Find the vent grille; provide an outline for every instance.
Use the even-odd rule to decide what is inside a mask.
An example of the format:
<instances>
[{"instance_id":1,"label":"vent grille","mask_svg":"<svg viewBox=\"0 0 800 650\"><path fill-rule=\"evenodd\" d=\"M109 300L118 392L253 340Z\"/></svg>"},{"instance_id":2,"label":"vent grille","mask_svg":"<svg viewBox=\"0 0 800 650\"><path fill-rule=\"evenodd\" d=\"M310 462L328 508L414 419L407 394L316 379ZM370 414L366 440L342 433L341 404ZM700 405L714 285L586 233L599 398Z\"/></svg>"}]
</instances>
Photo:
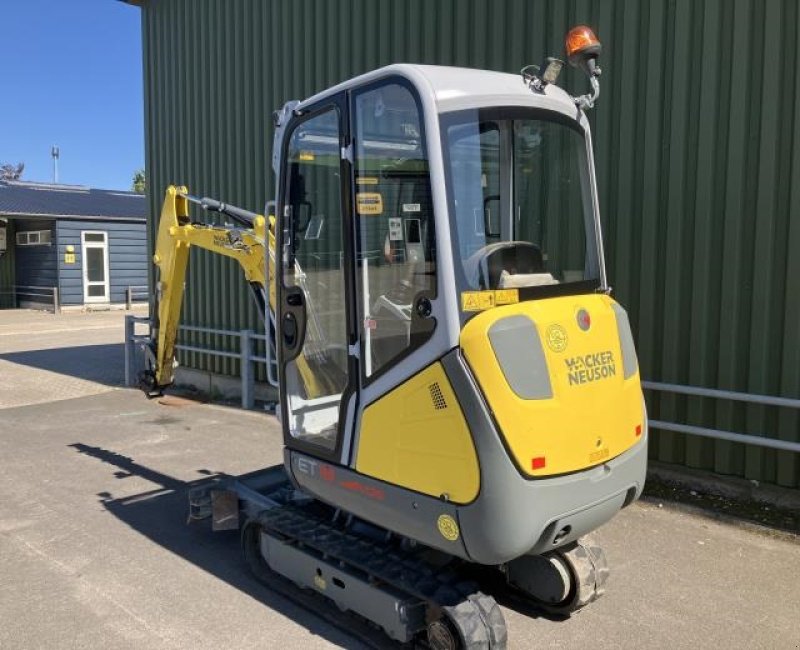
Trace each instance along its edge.
<instances>
[{"instance_id":1,"label":"vent grille","mask_svg":"<svg viewBox=\"0 0 800 650\"><path fill-rule=\"evenodd\" d=\"M439 410L447 408L447 404L440 387L438 383L434 383L429 385L429 389L435 410Z\"/></svg>"}]
</instances>

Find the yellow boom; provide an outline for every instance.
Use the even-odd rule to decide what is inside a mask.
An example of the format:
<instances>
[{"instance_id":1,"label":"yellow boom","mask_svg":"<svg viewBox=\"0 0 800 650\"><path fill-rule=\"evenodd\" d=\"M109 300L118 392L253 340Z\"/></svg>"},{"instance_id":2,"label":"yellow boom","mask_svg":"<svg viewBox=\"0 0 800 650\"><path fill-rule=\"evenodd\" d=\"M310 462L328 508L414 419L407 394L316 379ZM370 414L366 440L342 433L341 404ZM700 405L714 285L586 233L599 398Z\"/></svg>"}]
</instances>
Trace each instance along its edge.
<instances>
[{"instance_id":1,"label":"yellow boom","mask_svg":"<svg viewBox=\"0 0 800 650\"><path fill-rule=\"evenodd\" d=\"M157 334L154 365L152 369L154 387L162 387L171 384L174 378L176 337L180 320L183 292L190 247L195 246L235 259L242 268L247 281L265 291L267 284L265 266L267 245L274 252L274 232L269 231L269 245L267 239L266 219L261 215L255 215L251 228L231 228L190 222L188 191L186 187L171 186L167 188L161 215L153 260L159 271L157 287ZM274 306L274 286L270 291L270 304ZM274 257L269 264L274 270Z\"/></svg>"},{"instance_id":2,"label":"yellow boom","mask_svg":"<svg viewBox=\"0 0 800 650\"><path fill-rule=\"evenodd\" d=\"M175 345L180 321L186 273L190 248L194 246L235 259L241 267L247 280L260 300L260 307L267 321L266 309L274 313L276 297L275 279L275 217L270 215L268 228L266 217L232 206L228 206L212 199L198 199L190 195L186 187L168 186L161 214L153 261L158 269L156 317L156 334L149 367L142 377L143 386L148 393L158 393L165 387L173 383L176 365ZM324 363L324 359L307 360L302 353L296 361L307 399L325 394L324 373L314 372L309 368L309 363ZM250 223L249 227L225 227L192 222L189 215L189 202L227 215L242 223ZM266 271L267 252L269 256L269 283Z\"/></svg>"}]
</instances>

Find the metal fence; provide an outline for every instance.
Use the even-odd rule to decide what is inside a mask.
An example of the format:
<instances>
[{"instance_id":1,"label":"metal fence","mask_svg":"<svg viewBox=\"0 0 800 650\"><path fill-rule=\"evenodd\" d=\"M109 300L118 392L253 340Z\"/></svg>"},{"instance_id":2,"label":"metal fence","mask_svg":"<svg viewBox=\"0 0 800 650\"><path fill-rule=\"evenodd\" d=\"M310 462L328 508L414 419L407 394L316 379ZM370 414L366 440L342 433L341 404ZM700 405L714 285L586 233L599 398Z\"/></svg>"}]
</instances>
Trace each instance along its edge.
<instances>
[{"instance_id":1,"label":"metal fence","mask_svg":"<svg viewBox=\"0 0 800 650\"><path fill-rule=\"evenodd\" d=\"M149 298L150 293L148 285L129 285L126 289L125 295L126 299L126 310L130 310L134 302L146 302Z\"/></svg>"},{"instance_id":2,"label":"metal fence","mask_svg":"<svg viewBox=\"0 0 800 650\"><path fill-rule=\"evenodd\" d=\"M719 440L741 443L759 447L800 453L800 443L792 440L783 440L765 435L753 435L660 420L649 419L648 424L652 428ZM774 406L800 410L800 399L795 399L681 385L656 382L642 381L643 388L657 392L710 398L768 406Z\"/></svg>"},{"instance_id":3,"label":"metal fence","mask_svg":"<svg viewBox=\"0 0 800 650\"><path fill-rule=\"evenodd\" d=\"M61 309L60 297L58 287L50 286L42 286L12 285L10 291L2 292L11 296L11 308L17 308L22 300L27 300L32 303L50 305L55 314L60 313Z\"/></svg>"},{"instance_id":4,"label":"metal fence","mask_svg":"<svg viewBox=\"0 0 800 650\"><path fill-rule=\"evenodd\" d=\"M192 332L230 337L238 342L239 351L222 350L208 347L180 344L175 345L176 350L239 360L240 366L241 392L241 404L243 408L252 409L255 404L255 381L254 364L274 365L274 355L259 356L253 352L254 342L263 341L268 348L270 344L267 336L248 329L236 331L185 325L179 327L179 332ZM125 382L127 386L134 386L138 384L136 352L137 347L142 351L151 341L153 335L150 318L127 315L125 319ZM136 334L136 324L148 327L147 334ZM268 369L268 376L274 375Z\"/></svg>"}]
</instances>

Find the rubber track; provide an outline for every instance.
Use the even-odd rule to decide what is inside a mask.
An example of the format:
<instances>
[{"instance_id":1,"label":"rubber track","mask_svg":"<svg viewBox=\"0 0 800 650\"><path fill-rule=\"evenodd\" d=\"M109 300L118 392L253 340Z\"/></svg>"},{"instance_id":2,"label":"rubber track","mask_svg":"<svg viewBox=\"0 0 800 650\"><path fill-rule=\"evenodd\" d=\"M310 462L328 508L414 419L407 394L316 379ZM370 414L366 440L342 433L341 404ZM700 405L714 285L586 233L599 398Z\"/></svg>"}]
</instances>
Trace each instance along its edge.
<instances>
[{"instance_id":1,"label":"rubber track","mask_svg":"<svg viewBox=\"0 0 800 650\"><path fill-rule=\"evenodd\" d=\"M384 631L357 614L339 610L332 600L310 589L303 589L287 578L269 569L268 574L255 576L259 583L321 619L342 633L353 638L365 646L374 650L385 650L392 648L407 650L428 650L427 644L416 642L404 644L391 640Z\"/></svg>"},{"instance_id":2,"label":"rubber track","mask_svg":"<svg viewBox=\"0 0 800 650\"><path fill-rule=\"evenodd\" d=\"M418 599L440 605L454 605L475 589L476 585L459 584L459 574L451 568L438 569L425 562L416 551L403 551L396 547L387 550L386 546L357 534L336 528L323 517L290 505L263 512L258 522L269 532L311 548L323 555L345 563L372 577L391 585Z\"/></svg>"}]
</instances>

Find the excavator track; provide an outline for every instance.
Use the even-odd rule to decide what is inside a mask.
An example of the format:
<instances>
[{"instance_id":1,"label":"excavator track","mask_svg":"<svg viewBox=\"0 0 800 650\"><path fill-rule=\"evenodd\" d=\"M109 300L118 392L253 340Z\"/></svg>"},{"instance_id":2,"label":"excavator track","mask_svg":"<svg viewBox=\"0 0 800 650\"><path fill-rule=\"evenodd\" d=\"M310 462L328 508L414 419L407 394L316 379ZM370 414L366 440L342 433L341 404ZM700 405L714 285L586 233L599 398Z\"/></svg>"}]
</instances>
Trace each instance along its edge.
<instances>
[{"instance_id":1,"label":"excavator track","mask_svg":"<svg viewBox=\"0 0 800 650\"><path fill-rule=\"evenodd\" d=\"M447 558L422 546L397 539L387 532L383 539L375 539L373 527L359 528L359 524L314 500L306 504L285 503L278 507L266 510L246 525L243 540L245 556L251 568L262 581L272 572L260 555L259 540L261 533L338 569L360 576L376 588L401 594L414 638L410 647L429 647L435 650L505 650L507 638L503 615L494 598L479 591L476 583L463 580L459 560ZM328 592L320 594L333 598Z\"/></svg>"}]
</instances>

